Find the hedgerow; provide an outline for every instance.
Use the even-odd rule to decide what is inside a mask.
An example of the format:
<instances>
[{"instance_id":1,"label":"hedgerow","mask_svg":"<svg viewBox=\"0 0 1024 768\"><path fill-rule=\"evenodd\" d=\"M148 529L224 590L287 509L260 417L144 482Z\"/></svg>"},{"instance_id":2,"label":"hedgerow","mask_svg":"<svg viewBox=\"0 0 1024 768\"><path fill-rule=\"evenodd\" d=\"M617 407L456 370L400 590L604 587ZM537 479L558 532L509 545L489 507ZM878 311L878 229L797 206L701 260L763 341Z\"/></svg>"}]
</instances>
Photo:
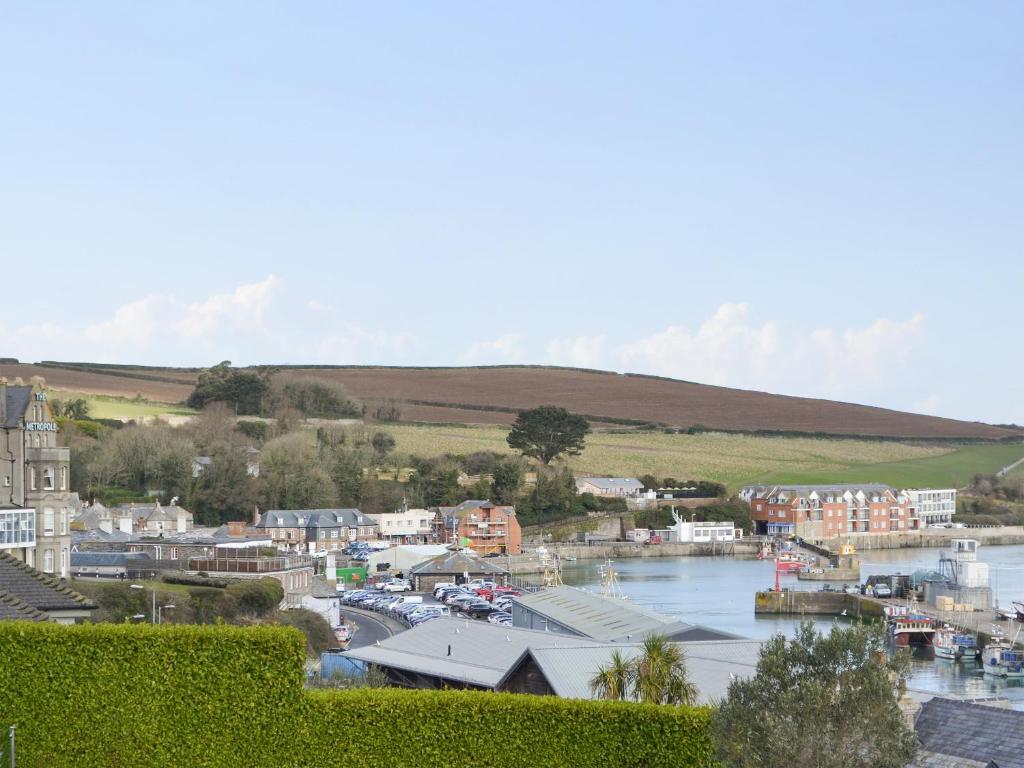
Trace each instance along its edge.
<instances>
[{"instance_id":1,"label":"hedgerow","mask_svg":"<svg viewBox=\"0 0 1024 768\"><path fill-rule=\"evenodd\" d=\"M307 692L303 688L304 639L294 629L275 627L92 625L69 627L48 624L0 623L0 725L17 724L19 767L26 768L302 768L336 764L375 768L410 766L521 768L612 766L619 768L684 768L711 765L710 716L709 710L607 702L570 701L551 697L459 691L352 690Z\"/></svg>"}]
</instances>

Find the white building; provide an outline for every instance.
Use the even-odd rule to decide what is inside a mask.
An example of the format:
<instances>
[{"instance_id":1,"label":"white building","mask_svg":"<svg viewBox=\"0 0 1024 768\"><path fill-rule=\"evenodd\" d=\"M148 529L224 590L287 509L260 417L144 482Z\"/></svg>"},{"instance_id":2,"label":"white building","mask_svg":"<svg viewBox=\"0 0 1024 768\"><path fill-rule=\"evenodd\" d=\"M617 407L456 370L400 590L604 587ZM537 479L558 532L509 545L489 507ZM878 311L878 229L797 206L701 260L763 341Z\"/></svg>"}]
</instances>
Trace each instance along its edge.
<instances>
[{"instance_id":1,"label":"white building","mask_svg":"<svg viewBox=\"0 0 1024 768\"><path fill-rule=\"evenodd\" d=\"M636 478L602 477L577 477L576 484L578 493L590 493L596 496L605 497L612 497L635 498L643 489L643 484Z\"/></svg>"},{"instance_id":2,"label":"white building","mask_svg":"<svg viewBox=\"0 0 1024 768\"><path fill-rule=\"evenodd\" d=\"M424 544L430 542L432 530L433 513L425 509L411 509L392 513L371 514L366 515L378 523L379 536L382 540L397 544Z\"/></svg>"},{"instance_id":3,"label":"white building","mask_svg":"<svg viewBox=\"0 0 1024 768\"><path fill-rule=\"evenodd\" d=\"M931 525L950 523L956 511L956 499L957 491L953 489L914 489L904 491L909 497L911 502L912 516L919 518L921 528Z\"/></svg>"},{"instance_id":4,"label":"white building","mask_svg":"<svg viewBox=\"0 0 1024 768\"><path fill-rule=\"evenodd\" d=\"M687 521L683 519L673 510L674 525L669 526L669 541L679 543L696 543L729 542L741 537L741 531L731 522L705 522Z\"/></svg>"}]
</instances>

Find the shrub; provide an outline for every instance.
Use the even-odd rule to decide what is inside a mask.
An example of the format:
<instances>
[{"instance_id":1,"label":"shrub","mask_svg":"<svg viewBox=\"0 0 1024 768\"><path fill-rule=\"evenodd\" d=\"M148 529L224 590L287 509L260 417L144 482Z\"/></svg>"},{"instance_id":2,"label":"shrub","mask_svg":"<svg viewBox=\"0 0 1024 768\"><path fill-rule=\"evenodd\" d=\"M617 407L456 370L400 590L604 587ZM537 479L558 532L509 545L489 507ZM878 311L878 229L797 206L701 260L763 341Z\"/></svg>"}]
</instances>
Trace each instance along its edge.
<instances>
[{"instance_id":1,"label":"shrub","mask_svg":"<svg viewBox=\"0 0 1024 768\"><path fill-rule=\"evenodd\" d=\"M4 691L3 722L18 725L18 764L24 768L272 768L303 768L331 764L358 765L362 768L396 768L420 766L519 768L615 766L619 768L686 768L711 765L710 711L699 708L568 700L549 697L466 691L411 691L391 689L304 692L303 686L304 641L295 629L278 627L171 627L0 623L0 690ZM466 733L494 734L500 740L463 749Z\"/></svg>"},{"instance_id":2,"label":"shrub","mask_svg":"<svg viewBox=\"0 0 1024 768\"><path fill-rule=\"evenodd\" d=\"M237 602L237 608L240 613L256 616L263 616L276 609L284 598L284 590L280 582L275 578L265 577L258 580L236 582L227 587L227 594Z\"/></svg>"},{"instance_id":3,"label":"shrub","mask_svg":"<svg viewBox=\"0 0 1024 768\"><path fill-rule=\"evenodd\" d=\"M307 651L310 655L317 656L324 651L337 645L337 640L328 622L319 614L311 610L300 608L279 611L277 617L281 624L298 629L304 636L306 640Z\"/></svg>"}]
</instances>

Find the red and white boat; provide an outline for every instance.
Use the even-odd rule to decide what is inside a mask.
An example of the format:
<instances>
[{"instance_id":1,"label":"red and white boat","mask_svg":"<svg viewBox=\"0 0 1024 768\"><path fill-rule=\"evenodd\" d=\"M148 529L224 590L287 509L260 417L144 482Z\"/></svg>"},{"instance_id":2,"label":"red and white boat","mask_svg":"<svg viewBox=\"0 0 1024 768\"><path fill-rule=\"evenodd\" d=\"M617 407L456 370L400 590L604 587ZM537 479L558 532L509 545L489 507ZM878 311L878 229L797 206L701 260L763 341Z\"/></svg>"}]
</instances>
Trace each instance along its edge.
<instances>
[{"instance_id":1,"label":"red and white boat","mask_svg":"<svg viewBox=\"0 0 1024 768\"><path fill-rule=\"evenodd\" d=\"M911 611L908 606L885 606L884 610L887 620L889 632L897 646L932 645L935 632L935 621L932 617Z\"/></svg>"},{"instance_id":2,"label":"red and white boat","mask_svg":"<svg viewBox=\"0 0 1024 768\"><path fill-rule=\"evenodd\" d=\"M802 571L808 567L808 564L798 556L790 553L782 553L776 559L776 571L791 572Z\"/></svg>"}]
</instances>

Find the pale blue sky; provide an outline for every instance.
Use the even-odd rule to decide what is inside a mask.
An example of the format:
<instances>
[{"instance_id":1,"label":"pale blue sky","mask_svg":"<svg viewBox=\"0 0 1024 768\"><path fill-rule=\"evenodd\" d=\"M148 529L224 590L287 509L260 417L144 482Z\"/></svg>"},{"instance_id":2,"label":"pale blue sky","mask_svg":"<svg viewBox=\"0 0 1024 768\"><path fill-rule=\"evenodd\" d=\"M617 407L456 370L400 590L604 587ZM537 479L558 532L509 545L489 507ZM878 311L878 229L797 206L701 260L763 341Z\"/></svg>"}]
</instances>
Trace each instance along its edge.
<instances>
[{"instance_id":1,"label":"pale blue sky","mask_svg":"<svg viewBox=\"0 0 1024 768\"><path fill-rule=\"evenodd\" d=\"M216 361L421 364L536 362L647 372L734 386L842 399L970 419L1023 422L1024 143L1024 5L1017 3L207 3L25 2L0 5L0 258L5 266L6 310L0 318L0 356L197 365Z\"/></svg>"}]
</instances>

